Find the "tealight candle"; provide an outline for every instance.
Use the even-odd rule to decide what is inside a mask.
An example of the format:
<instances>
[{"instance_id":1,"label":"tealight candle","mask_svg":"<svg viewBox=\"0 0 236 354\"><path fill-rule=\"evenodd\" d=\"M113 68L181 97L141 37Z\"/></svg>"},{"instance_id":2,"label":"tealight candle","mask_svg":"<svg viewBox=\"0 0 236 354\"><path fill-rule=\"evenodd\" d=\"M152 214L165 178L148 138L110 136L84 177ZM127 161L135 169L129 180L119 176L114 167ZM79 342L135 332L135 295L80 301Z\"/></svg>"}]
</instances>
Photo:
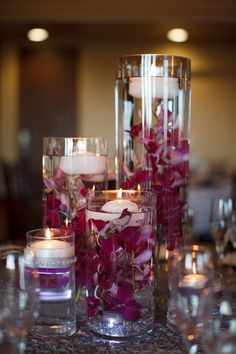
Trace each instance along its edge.
<instances>
[{"instance_id":1,"label":"tealight candle","mask_svg":"<svg viewBox=\"0 0 236 354\"><path fill-rule=\"evenodd\" d=\"M143 218L143 213L139 212L139 208L137 204L127 199L123 199L122 196L122 189L120 189L117 194L117 198L113 200L107 202L101 207L101 211L100 212L91 210L86 210L86 220L93 219L99 220L110 221L119 218L123 211L123 210L127 209L132 215L129 225L133 225L133 226L139 223Z\"/></svg>"},{"instance_id":2,"label":"tealight candle","mask_svg":"<svg viewBox=\"0 0 236 354\"><path fill-rule=\"evenodd\" d=\"M188 274L183 277L179 283L179 287L182 288L187 288L200 289L204 287L206 285L207 281L207 277L201 274Z\"/></svg>"},{"instance_id":3,"label":"tealight candle","mask_svg":"<svg viewBox=\"0 0 236 354\"><path fill-rule=\"evenodd\" d=\"M95 153L87 151L88 152L80 152L76 155L66 156L61 156L60 161L60 167L65 173L70 174L82 174L80 175L103 174L106 169L106 157L101 155L96 155Z\"/></svg>"},{"instance_id":4,"label":"tealight candle","mask_svg":"<svg viewBox=\"0 0 236 354\"><path fill-rule=\"evenodd\" d=\"M103 211L113 213L122 213L123 210L126 209L130 212L138 212L139 210L138 205L135 203L129 200L123 199L114 199L116 200L109 201L104 204L101 209Z\"/></svg>"},{"instance_id":5,"label":"tealight candle","mask_svg":"<svg viewBox=\"0 0 236 354\"><path fill-rule=\"evenodd\" d=\"M75 252L74 245L72 245L68 242L62 240L54 239L51 236L50 231L48 228L45 232L45 239L33 241L34 242L29 243L27 247L32 249L33 250L36 257L40 259L41 258L46 259L65 258L69 258L74 256Z\"/></svg>"},{"instance_id":6,"label":"tealight candle","mask_svg":"<svg viewBox=\"0 0 236 354\"><path fill-rule=\"evenodd\" d=\"M66 242L57 240L51 240L53 239L50 240L36 241L31 244L30 247L34 250L36 257L41 258L45 258L49 259L54 258L66 258L73 257L74 253L74 247L70 246L70 244Z\"/></svg>"},{"instance_id":7,"label":"tealight candle","mask_svg":"<svg viewBox=\"0 0 236 354\"><path fill-rule=\"evenodd\" d=\"M165 95L165 91L166 93L168 98L173 98L177 96L178 92L178 79L173 77L160 77L150 76L150 77L143 79L145 78L137 77L132 77L130 78L129 89L129 94L134 97L138 98L142 97L145 90L150 94L152 98L163 98ZM148 86L148 92L146 88L146 87Z\"/></svg>"},{"instance_id":8,"label":"tealight candle","mask_svg":"<svg viewBox=\"0 0 236 354\"><path fill-rule=\"evenodd\" d=\"M199 274L196 273L196 264L194 261L192 266L193 272L192 274L188 274L183 277L180 282L179 285L180 288L185 288L200 289L204 288L207 282L207 278L205 275Z\"/></svg>"}]
</instances>

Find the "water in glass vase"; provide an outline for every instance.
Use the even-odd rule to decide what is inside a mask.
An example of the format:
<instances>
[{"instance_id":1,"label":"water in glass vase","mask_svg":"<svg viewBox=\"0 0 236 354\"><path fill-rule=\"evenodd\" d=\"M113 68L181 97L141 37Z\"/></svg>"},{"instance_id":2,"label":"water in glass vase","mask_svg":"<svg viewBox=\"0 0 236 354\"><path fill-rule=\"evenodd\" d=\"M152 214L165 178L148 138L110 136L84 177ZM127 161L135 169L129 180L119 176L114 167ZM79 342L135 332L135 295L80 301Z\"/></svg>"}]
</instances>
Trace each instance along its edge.
<instances>
[{"instance_id":1,"label":"water in glass vase","mask_svg":"<svg viewBox=\"0 0 236 354\"><path fill-rule=\"evenodd\" d=\"M45 336L69 335L74 333L76 329L75 302L75 276L74 265L73 267L53 269L41 268L38 270L40 285L39 292L40 308L39 315L36 322L33 327L32 332L34 335Z\"/></svg>"}]
</instances>

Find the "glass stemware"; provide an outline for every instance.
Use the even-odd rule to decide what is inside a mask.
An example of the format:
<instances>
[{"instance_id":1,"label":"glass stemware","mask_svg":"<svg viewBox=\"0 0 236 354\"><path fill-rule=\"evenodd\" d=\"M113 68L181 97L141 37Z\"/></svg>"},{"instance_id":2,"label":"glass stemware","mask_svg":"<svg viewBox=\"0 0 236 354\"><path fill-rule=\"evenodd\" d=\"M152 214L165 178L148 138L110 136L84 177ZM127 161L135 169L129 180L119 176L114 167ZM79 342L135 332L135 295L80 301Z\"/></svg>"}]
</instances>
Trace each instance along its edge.
<instances>
[{"instance_id":1,"label":"glass stemware","mask_svg":"<svg viewBox=\"0 0 236 354\"><path fill-rule=\"evenodd\" d=\"M212 320L209 324L209 326L202 339L203 345L206 353L211 354L224 354L222 353L232 354L236 353L236 302L229 298L223 298L220 303L219 310L219 315L212 318Z\"/></svg>"},{"instance_id":2,"label":"glass stemware","mask_svg":"<svg viewBox=\"0 0 236 354\"><path fill-rule=\"evenodd\" d=\"M0 285L0 295L1 299L0 306L0 329L1 335L0 352L5 352L21 354L24 353L25 345L25 340L29 329L34 319L37 315L37 306L38 302L37 291L37 274L36 269L34 266L34 257L32 253L30 255L23 247L15 246L6 247L0 248L0 272L1 276Z\"/></svg>"},{"instance_id":3,"label":"glass stemware","mask_svg":"<svg viewBox=\"0 0 236 354\"><path fill-rule=\"evenodd\" d=\"M213 297L212 289L213 263L212 257L210 252L205 246L191 245L184 246L176 250L172 258L170 285L170 295L172 303L175 303L175 324L176 326L184 336L188 350L190 354L197 353L198 345L198 341L201 336L212 313Z\"/></svg>"},{"instance_id":4,"label":"glass stemware","mask_svg":"<svg viewBox=\"0 0 236 354\"><path fill-rule=\"evenodd\" d=\"M216 252L219 258L222 259L224 258L224 251L226 246L225 237L226 232L233 209L233 205L232 198L228 197L214 197L211 204L210 221L210 230L215 243L216 248Z\"/></svg>"}]
</instances>

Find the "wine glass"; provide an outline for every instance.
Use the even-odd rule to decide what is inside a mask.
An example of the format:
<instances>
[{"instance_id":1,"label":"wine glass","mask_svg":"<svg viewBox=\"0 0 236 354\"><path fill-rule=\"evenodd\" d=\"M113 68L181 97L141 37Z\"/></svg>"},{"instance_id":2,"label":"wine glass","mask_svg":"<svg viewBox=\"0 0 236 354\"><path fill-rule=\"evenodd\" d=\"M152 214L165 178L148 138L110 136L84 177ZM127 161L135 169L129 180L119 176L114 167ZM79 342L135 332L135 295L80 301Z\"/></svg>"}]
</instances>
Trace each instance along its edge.
<instances>
[{"instance_id":1,"label":"wine glass","mask_svg":"<svg viewBox=\"0 0 236 354\"><path fill-rule=\"evenodd\" d=\"M197 353L198 345L198 341L204 331L208 321L212 314L213 299L212 282L214 270L211 252L205 247L205 246L193 245L187 245L176 250L172 257L170 287L170 295L172 303L175 303L175 325L183 335L189 352L192 354Z\"/></svg>"},{"instance_id":2,"label":"wine glass","mask_svg":"<svg viewBox=\"0 0 236 354\"><path fill-rule=\"evenodd\" d=\"M225 236L225 241L226 243L230 242L233 249L236 250L236 211L233 211L229 219L229 222L227 230Z\"/></svg>"},{"instance_id":3,"label":"wine glass","mask_svg":"<svg viewBox=\"0 0 236 354\"><path fill-rule=\"evenodd\" d=\"M220 303L219 310L219 316L213 317L208 327L203 336L202 340L205 351L210 354L221 354L223 353L232 354L236 353L236 301L229 297L223 297Z\"/></svg>"},{"instance_id":4,"label":"wine glass","mask_svg":"<svg viewBox=\"0 0 236 354\"><path fill-rule=\"evenodd\" d=\"M19 353L24 353L25 345L25 340L29 329L34 319L37 315L38 308L37 283L37 271L35 267L34 258L33 254L19 246L0 247L0 272L1 276L0 283L0 329L2 338L0 346L0 352Z\"/></svg>"},{"instance_id":5,"label":"wine glass","mask_svg":"<svg viewBox=\"0 0 236 354\"><path fill-rule=\"evenodd\" d=\"M224 250L226 245L225 238L226 231L229 224L229 221L232 214L233 209L233 205L232 198L228 197L214 197L211 202L210 223L210 230L215 243L216 248L216 252L220 259L224 259Z\"/></svg>"}]
</instances>

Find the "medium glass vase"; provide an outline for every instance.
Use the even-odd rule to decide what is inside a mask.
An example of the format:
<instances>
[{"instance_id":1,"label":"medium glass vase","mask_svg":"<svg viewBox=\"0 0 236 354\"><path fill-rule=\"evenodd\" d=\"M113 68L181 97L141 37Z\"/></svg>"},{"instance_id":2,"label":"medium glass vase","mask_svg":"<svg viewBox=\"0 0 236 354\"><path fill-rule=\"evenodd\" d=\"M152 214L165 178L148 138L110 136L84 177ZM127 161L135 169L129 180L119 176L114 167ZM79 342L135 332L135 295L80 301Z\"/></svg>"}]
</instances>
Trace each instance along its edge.
<instances>
[{"instance_id":1,"label":"medium glass vase","mask_svg":"<svg viewBox=\"0 0 236 354\"><path fill-rule=\"evenodd\" d=\"M86 261L85 232L86 227L85 218L86 195L91 189L100 190L107 187L107 165L108 143L107 138L58 137L45 137L43 143L43 195L44 217L44 225L53 228L65 228L74 232L75 236L75 250L77 258L76 271L77 301L79 298L85 282L85 265Z\"/></svg>"},{"instance_id":2,"label":"medium glass vase","mask_svg":"<svg viewBox=\"0 0 236 354\"><path fill-rule=\"evenodd\" d=\"M109 191L89 192L87 199L86 219L87 227L87 243L86 282L87 314L88 326L92 331L101 335L115 337L127 337L141 334L153 328L155 309L155 294L154 290L155 280L154 274L156 261L155 252L156 239L155 222L155 194L151 192L110 190Z\"/></svg>"},{"instance_id":3,"label":"medium glass vase","mask_svg":"<svg viewBox=\"0 0 236 354\"><path fill-rule=\"evenodd\" d=\"M165 244L168 250L172 250L184 242L184 228L187 218L187 193L189 170L189 133L190 111L190 60L186 58L173 56L154 54L141 54L121 57L118 63L115 98L116 104L116 139L117 161L116 171L118 186L129 189L135 189L140 185L142 190L154 190L157 194L157 204L156 204L158 232L159 237Z\"/></svg>"}]
</instances>

